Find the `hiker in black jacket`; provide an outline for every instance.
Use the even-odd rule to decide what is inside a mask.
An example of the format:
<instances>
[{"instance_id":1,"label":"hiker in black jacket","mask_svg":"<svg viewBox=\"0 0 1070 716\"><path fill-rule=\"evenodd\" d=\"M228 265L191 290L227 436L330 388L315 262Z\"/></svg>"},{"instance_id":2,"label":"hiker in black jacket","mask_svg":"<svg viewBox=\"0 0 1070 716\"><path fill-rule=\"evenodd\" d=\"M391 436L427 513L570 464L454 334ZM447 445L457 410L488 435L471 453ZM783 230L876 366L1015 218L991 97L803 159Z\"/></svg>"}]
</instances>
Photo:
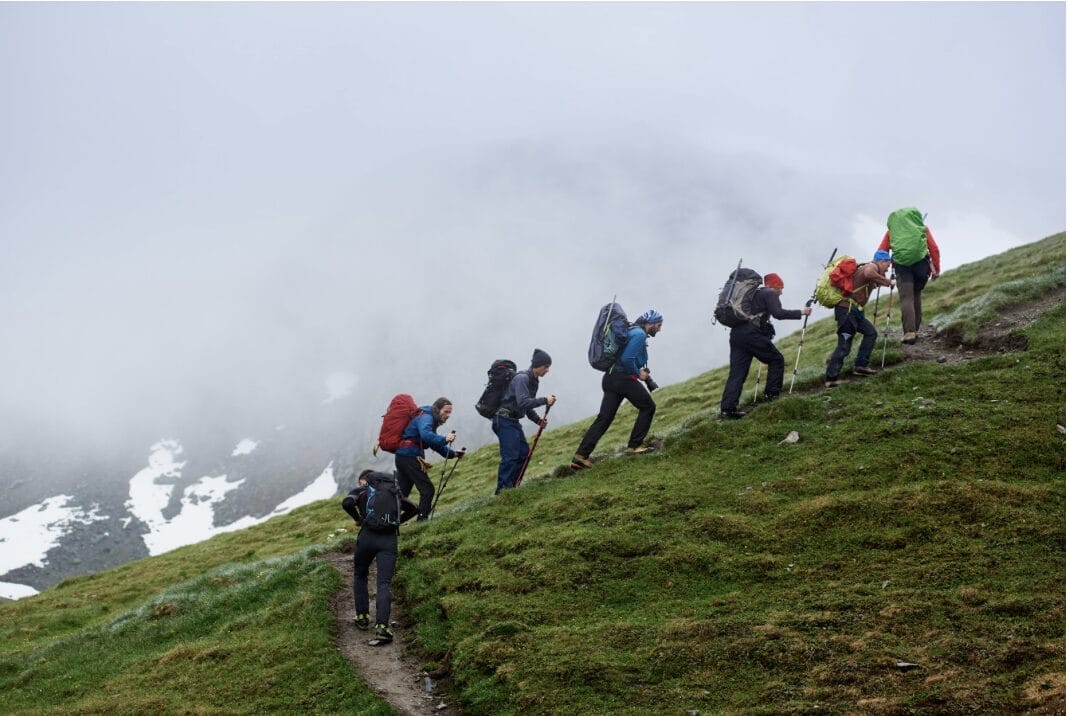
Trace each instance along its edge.
<instances>
[{"instance_id":1,"label":"hiker in black jacket","mask_svg":"<svg viewBox=\"0 0 1070 716\"><path fill-rule=\"evenodd\" d=\"M800 310L790 310L782 308L780 298L785 284L776 273L763 276L764 286L758 289L753 296L750 313L757 314L756 319L732 328L730 332L730 368L720 406L720 416L724 419L736 419L744 417L745 413L738 410L738 404L753 357L769 367L765 388L764 401L774 400L779 396L782 386L784 371L784 357L771 341L776 332L770 321L770 317L780 320L798 320L812 312L808 306Z\"/></svg>"},{"instance_id":2,"label":"hiker in black jacket","mask_svg":"<svg viewBox=\"0 0 1070 716\"><path fill-rule=\"evenodd\" d=\"M500 442L500 459L495 496L505 489L512 489L529 454L529 448L520 421L520 417L526 417L540 427L545 427L546 419L536 413L535 408L545 405L552 406L556 399L554 395L541 398L536 397L540 380L549 372L552 361L548 353L536 347L533 354L530 369L516 374L506 389L500 408L492 420L492 429Z\"/></svg>"},{"instance_id":3,"label":"hiker in black jacket","mask_svg":"<svg viewBox=\"0 0 1070 716\"><path fill-rule=\"evenodd\" d=\"M376 473L371 470L364 470L358 477L358 487L350 492L342 501L343 509L361 526L354 548L354 567L353 590L356 615L352 621L357 628L367 630L370 624L368 584L369 569L373 558L376 562L377 574L375 637L372 645L388 644L394 637L389 627L392 593L392 582L397 556L398 527L384 530L373 529L365 524L370 490L369 482L379 485L393 483L393 490L398 491L395 477L388 473ZM417 515L418 509L414 503L398 494L400 505L399 525Z\"/></svg>"}]
</instances>

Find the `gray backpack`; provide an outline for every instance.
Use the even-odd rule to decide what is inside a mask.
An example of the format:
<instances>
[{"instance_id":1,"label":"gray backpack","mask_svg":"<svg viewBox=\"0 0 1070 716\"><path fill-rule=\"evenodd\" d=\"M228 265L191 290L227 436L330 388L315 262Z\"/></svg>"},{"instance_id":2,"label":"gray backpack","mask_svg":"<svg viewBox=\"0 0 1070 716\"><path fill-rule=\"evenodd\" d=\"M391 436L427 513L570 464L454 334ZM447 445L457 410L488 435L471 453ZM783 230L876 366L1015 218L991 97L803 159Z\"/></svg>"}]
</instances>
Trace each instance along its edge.
<instances>
[{"instance_id":1,"label":"gray backpack","mask_svg":"<svg viewBox=\"0 0 1070 716\"><path fill-rule=\"evenodd\" d=\"M756 271L746 268L738 267L730 275L719 295L718 300L714 313L714 321L731 328L743 325L749 322L754 323L760 319L760 313L753 313L753 297L762 283L762 277Z\"/></svg>"}]
</instances>

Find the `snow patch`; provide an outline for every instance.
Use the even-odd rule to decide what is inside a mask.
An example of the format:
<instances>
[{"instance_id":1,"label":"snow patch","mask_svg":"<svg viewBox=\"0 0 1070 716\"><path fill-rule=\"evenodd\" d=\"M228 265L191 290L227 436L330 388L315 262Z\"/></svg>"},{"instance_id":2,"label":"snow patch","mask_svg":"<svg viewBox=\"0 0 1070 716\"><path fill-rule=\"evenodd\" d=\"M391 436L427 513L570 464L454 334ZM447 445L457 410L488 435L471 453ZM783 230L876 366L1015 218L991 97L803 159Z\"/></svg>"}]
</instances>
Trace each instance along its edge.
<instances>
[{"instance_id":1,"label":"snow patch","mask_svg":"<svg viewBox=\"0 0 1070 716\"><path fill-rule=\"evenodd\" d=\"M281 503L275 509L270 516L274 516L286 513L298 507L311 503L315 501L332 497L337 493L338 487L334 477L332 463L324 470L318 478L300 492Z\"/></svg>"},{"instance_id":2,"label":"snow patch","mask_svg":"<svg viewBox=\"0 0 1070 716\"><path fill-rule=\"evenodd\" d=\"M260 443L251 439L242 439L237 445L232 452L231 457L243 456L252 453Z\"/></svg>"},{"instance_id":3,"label":"snow patch","mask_svg":"<svg viewBox=\"0 0 1070 716\"><path fill-rule=\"evenodd\" d=\"M7 582L0 582L0 598L15 600L35 595L39 593L36 589L27 585Z\"/></svg>"},{"instance_id":4,"label":"snow patch","mask_svg":"<svg viewBox=\"0 0 1070 716\"><path fill-rule=\"evenodd\" d=\"M0 520L0 575L25 566L44 567L47 561L47 554L60 545L61 540L77 524L85 524L108 519L105 515L99 514L97 504L87 510L74 503L74 497L67 495L57 495Z\"/></svg>"}]
</instances>

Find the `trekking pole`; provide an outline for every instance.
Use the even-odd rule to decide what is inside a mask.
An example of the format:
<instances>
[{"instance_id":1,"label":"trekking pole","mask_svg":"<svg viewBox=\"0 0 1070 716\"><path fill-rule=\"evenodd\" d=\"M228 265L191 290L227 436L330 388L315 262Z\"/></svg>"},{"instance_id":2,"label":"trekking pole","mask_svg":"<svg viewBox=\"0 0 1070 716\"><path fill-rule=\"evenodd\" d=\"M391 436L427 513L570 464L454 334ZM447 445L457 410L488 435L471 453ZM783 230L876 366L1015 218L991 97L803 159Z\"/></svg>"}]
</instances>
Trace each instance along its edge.
<instances>
[{"instance_id":1,"label":"trekking pole","mask_svg":"<svg viewBox=\"0 0 1070 716\"><path fill-rule=\"evenodd\" d=\"M458 456L455 460L453 465L448 474L445 474L441 482L437 491L430 510L429 509L428 519L430 519L433 515L440 496L454 473L454 472L460 459ZM467 450L463 446L460 452L463 453ZM443 473L445 473L445 464L444 462Z\"/></svg>"},{"instance_id":2,"label":"trekking pole","mask_svg":"<svg viewBox=\"0 0 1070 716\"><path fill-rule=\"evenodd\" d=\"M513 488L518 488L520 485L527 468L544 428L541 423L540 426L533 439L531 447L514 484ZM547 406L543 416L544 421L547 417L552 406L548 405Z\"/></svg>"},{"instance_id":3,"label":"trekking pole","mask_svg":"<svg viewBox=\"0 0 1070 716\"><path fill-rule=\"evenodd\" d=\"M881 364L882 370L885 366L885 360L887 344L890 327L890 323L892 307L892 291L889 289L886 312L886 319L884 331L884 336L882 348L882 357ZM895 274L893 269L893 281L895 278Z\"/></svg>"},{"instance_id":4,"label":"trekking pole","mask_svg":"<svg viewBox=\"0 0 1070 716\"><path fill-rule=\"evenodd\" d=\"M789 396L793 389L796 379L806 332L809 316L805 316L797 352L791 383L789 387ZM815 287L810 299L806 302L805 306L809 308L816 301L817 295L818 285L821 279L819 276L819 280ZM831 264L835 257L838 247L832 251L828 260L822 268L823 272Z\"/></svg>"},{"instance_id":5,"label":"trekking pole","mask_svg":"<svg viewBox=\"0 0 1070 716\"><path fill-rule=\"evenodd\" d=\"M428 517L433 513L434 506L437 502L438 496L444 487L446 468L449 459L443 461L443 466L434 499L432 506L429 512ZM451 429L450 434L455 437L456 431Z\"/></svg>"},{"instance_id":6,"label":"trekking pole","mask_svg":"<svg viewBox=\"0 0 1070 716\"><path fill-rule=\"evenodd\" d=\"M757 403L760 384L762 364L763 363L759 362L757 371L756 375L756 379L754 393L754 397L751 403Z\"/></svg>"},{"instance_id":7,"label":"trekking pole","mask_svg":"<svg viewBox=\"0 0 1070 716\"><path fill-rule=\"evenodd\" d=\"M878 285L876 298L874 308L874 322L876 323L879 319L879 303L881 287L882 286Z\"/></svg>"}]
</instances>

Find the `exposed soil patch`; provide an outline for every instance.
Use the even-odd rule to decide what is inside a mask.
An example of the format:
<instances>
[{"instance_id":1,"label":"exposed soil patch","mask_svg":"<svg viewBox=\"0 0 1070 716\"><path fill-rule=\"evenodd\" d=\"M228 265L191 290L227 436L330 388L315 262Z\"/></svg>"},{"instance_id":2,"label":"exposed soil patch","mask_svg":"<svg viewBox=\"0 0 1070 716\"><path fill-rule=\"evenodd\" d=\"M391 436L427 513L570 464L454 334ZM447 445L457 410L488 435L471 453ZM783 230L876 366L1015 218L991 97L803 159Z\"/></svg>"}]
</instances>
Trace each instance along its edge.
<instances>
[{"instance_id":1,"label":"exposed soil patch","mask_svg":"<svg viewBox=\"0 0 1070 716\"><path fill-rule=\"evenodd\" d=\"M331 597L331 607L335 624L335 646L347 659L356 673L370 689L386 700L403 716L443 715L456 716L460 712L446 701L442 687L422 667L420 660L406 648L402 629L394 629L396 639L389 645L374 647L367 644L372 638L372 632L359 630L351 622L354 612L352 589L353 570L352 553L334 552L323 557L343 576L343 586ZM375 590L375 567L373 563L369 579L370 597L374 618ZM396 599L391 608L395 620L404 623Z\"/></svg>"},{"instance_id":2,"label":"exposed soil patch","mask_svg":"<svg viewBox=\"0 0 1070 716\"><path fill-rule=\"evenodd\" d=\"M1028 347L1028 338L1016 330L1031 324L1065 298L1065 290L1059 287L1039 300L1003 308L996 320L984 326L973 341L964 344L961 334L953 329L939 334L931 325L926 325L919 333L919 341L913 345L903 344L901 347L907 359L915 361L931 360L946 363L961 363L994 354L1025 351ZM889 335L889 341L900 340L902 335L900 328Z\"/></svg>"}]
</instances>

